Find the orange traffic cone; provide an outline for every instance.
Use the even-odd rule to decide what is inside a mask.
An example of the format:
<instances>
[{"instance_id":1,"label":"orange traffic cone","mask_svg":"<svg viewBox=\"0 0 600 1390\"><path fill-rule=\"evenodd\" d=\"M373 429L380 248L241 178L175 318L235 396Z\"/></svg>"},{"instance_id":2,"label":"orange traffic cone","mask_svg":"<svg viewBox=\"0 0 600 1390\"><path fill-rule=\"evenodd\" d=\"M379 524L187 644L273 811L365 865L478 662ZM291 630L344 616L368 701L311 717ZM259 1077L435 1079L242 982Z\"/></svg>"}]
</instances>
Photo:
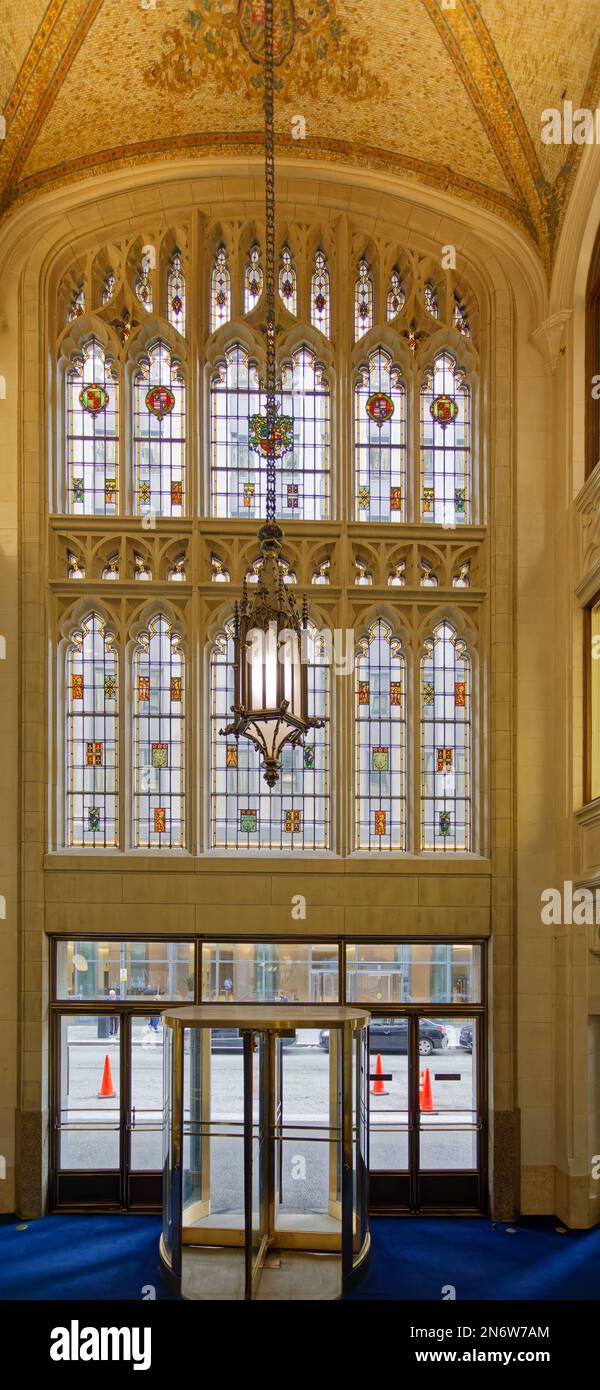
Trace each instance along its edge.
<instances>
[{"instance_id":1,"label":"orange traffic cone","mask_svg":"<svg viewBox=\"0 0 600 1390\"><path fill-rule=\"evenodd\" d=\"M432 1095L430 1076L428 1068L420 1074L419 1095L419 1100L420 1110L424 1112L433 1112Z\"/></svg>"},{"instance_id":2,"label":"orange traffic cone","mask_svg":"<svg viewBox=\"0 0 600 1390\"><path fill-rule=\"evenodd\" d=\"M383 1080L379 1079L381 1077L383 1069L382 1066L381 1057L378 1053L377 1058L375 1072L375 1078L371 1089L371 1093L377 1095L385 1095L389 1094L384 1085Z\"/></svg>"},{"instance_id":3,"label":"orange traffic cone","mask_svg":"<svg viewBox=\"0 0 600 1390\"><path fill-rule=\"evenodd\" d=\"M113 1088L113 1084L110 1063L108 1053L105 1057L101 1087L98 1093L98 1098L115 1098L116 1094Z\"/></svg>"}]
</instances>

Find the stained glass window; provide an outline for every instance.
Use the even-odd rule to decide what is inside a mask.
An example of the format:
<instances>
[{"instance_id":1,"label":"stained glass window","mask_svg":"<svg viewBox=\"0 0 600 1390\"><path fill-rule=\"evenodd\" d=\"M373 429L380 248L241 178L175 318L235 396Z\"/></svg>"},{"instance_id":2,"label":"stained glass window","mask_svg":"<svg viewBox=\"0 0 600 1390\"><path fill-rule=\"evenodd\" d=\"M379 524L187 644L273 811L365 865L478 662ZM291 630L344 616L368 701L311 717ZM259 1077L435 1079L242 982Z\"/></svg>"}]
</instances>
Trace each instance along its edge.
<instances>
[{"instance_id":1,"label":"stained glass window","mask_svg":"<svg viewBox=\"0 0 600 1390\"><path fill-rule=\"evenodd\" d=\"M230 573L225 567L223 561L216 555L212 553L211 560L211 578L212 582L221 583L230 583Z\"/></svg>"},{"instance_id":2,"label":"stained glass window","mask_svg":"<svg viewBox=\"0 0 600 1390\"><path fill-rule=\"evenodd\" d=\"M135 291L138 299L148 313L152 313L153 307L153 296L152 285L150 276L151 266L151 256L147 250L141 258L139 271L135 283Z\"/></svg>"},{"instance_id":3,"label":"stained glass window","mask_svg":"<svg viewBox=\"0 0 600 1390\"><path fill-rule=\"evenodd\" d=\"M421 849L447 852L471 850L471 694L470 679L471 667L465 644L451 624L444 621L435 627L432 637L426 641L420 676L421 762Z\"/></svg>"},{"instance_id":4,"label":"stained glass window","mask_svg":"<svg viewBox=\"0 0 600 1390\"><path fill-rule=\"evenodd\" d=\"M453 587L458 588L466 588L470 587L471 583L470 573L471 569L471 559L467 558L459 567L457 571L453 576L452 583Z\"/></svg>"},{"instance_id":5,"label":"stained glass window","mask_svg":"<svg viewBox=\"0 0 600 1390\"><path fill-rule=\"evenodd\" d=\"M115 551L107 557L107 561L101 572L101 576L103 580L112 581L119 581L119 552Z\"/></svg>"},{"instance_id":6,"label":"stained glass window","mask_svg":"<svg viewBox=\"0 0 600 1390\"><path fill-rule=\"evenodd\" d=\"M80 284L75 290L70 301L67 316L67 322L72 322L85 313L85 294L84 285Z\"/></svg>"},{"instance_id":7,"label":"stained glass window","mask_svg":"<svg viewBox=\"0 0 600 1390\"><path fill-rule=\"evenodd\" d=\"M401 283L400 275L396 266L391 272L390 281L390 285L387 297L386 312L388 321L392 321L398 314L404 306L406 299L405 291Z\"/></svg>"},{"instance_id":8,"label":"stained glass window","mask_svg":"<svg viewBox=\"0 0 600 1390\"><path fill-rule=\"evenodd\" d=\"M289 562L282 557L278 561L284 584L297 584L297 577L294 571L290 569ZM246 571L245 580L246 584L253 584L258 583L260 570L262 566L263 561L260 555L253 563L250 568Z\"/></svg>"},{"instance_id":9,"label":"stained glass window","mask_svg":"<svg viewBox=\"0 0 600 1390\"><path fill-rule=\"evenodd\" d=\"M185 665L178 638L165 617L159 614L150 623L146 631L140 635L134 656L132 681L134 754L133 844L137 847L182 848L185 842Z\"/></svg>"},{"instance_id":10,"label":"stained glass window","mask_svg":"<svg viewBox=\"0 0 600 1390\"><path fill-rule=\"evenodd\" d=\"M137 514L182 517L185 509L185 387L180 365L172 355L167 345L159 339L150 346L146 356L140 359L134 379L134 478L135 510Z\"/></svg>"},{"instance_id":11,"label":"stained glass window","mask_svg":"<svg viewBox=\"0 0 600 1390\"><path fill-rule=\"evenodd\" d=\"M406 389L400 369L393 365L389 354L380 348L370 354L368 361L360 370L355 390L355 436L356 520L383 522L399 522L405 519L406 495Z\"/></svg>"},{"instance_id":12,"label":"stained glass window","mask_svg":"<svg viewBox=\"0 0 600 1390\"><path fill-rule=\"evenodd\" d=\"M454 289L453 296L453 327L464 336L471 338L471 331L467 311L465 306L458 291Z\"/></svg>"},{"instance_id":13,"label":"stained glass window","mask_svg":"<svg viewBox=\"0 0 600 1390\"><path fill-rule=\"evenodd\" d=\"M432 316L437 319L439 316L439 306L437 292L432 281L430 280L425 283L423 292L425 307Z\"/></svg>"},{"instance_id":14,"label":"stained glass window","mask_svg":"<svg viewBox=\"0 0 600 1390\"><path fill-rule=\"evenodd\" d=\"M118 744L119 688L118 660L112 635L99 615L93 612L87 616L74 636L67 654L65 703L66 709L66 833L66 846L99 848L116 846L118 842Z\"/></svg>"},{"instance_id":15,"label":"stained glass window","mask_svg":"<svg viewBox=\"0 0 600 1390\"><path fill-rule=\"evenodd\" d=\"M116 515L118 507L119 465L119 389L116 368L97 339L91 337L73 358L66 375L66 401L67 511L77 515Z\"/></svg>"},{"instance_id":16,"label":"stained glass window","mask_svg":"<svg viewBox=\"0 0 600 1390\"><path fill-rule=\"evenodd\" d=\"M70 579L85 579L85 568L82 556L80 556L68 549L67 552L67 577Z\"/></svg>"},{"instance_id":17,"label":"stained glass window","mask_svg":"<svg viewBox=\"0 0 600 1390\"><path fill-rule=\"evenodd\" d=\"M374 298L373 281L370 273L368 263L363 257L359 263L354 299L355 311L354 316L355 332L354 336L356 342L374 326Z\"/></svg>"},{"instance_id":18,"label":"stained glass window","mask_svg":"<svg viewBox=\"0 0 600 1390\"><path fill-rule=\"evenodd\" d=\"M167 571L167 579L171 582L186 582L186 556L184 551L174 558L173 562L169 567Z\"/></svg>"},{"instance_id":19,"label":"stained glass window","mask_svg":"<svg viewBox=\"0 0 600 1390\"><path fill-rule=\"evenodd\" d=\"M214 332L231 318L231 280L228 265L226 247L222 242L217 249L211 276L211 332Z\"/></svg>"},{"instance_id":20,"label":"stained glass window","mask_svg":"<svg viewBox=\"0 0 600 1390\"><path fill-rule=\"evenodd\" d=\"M281 254L281 262L278 279L279 295L288 312L295 316L297 315L297 276L289 246L284 245Z\"/></svg>"},{"instance_id":21,"label":"stained glass window","mask_svg":"<svg viewBox=\"0 0 600 1390\"><path fill-rule=\"evenodd\" d=\"M172 251L167 279L167 319L184 337L186 329L186 283L182 268L182 259L180 249L176 245Z\"/></svg>"},{"instance_id":22,"label":"stained glass window","mask_svg":"<svg viewBox=\"0 0 600 1390\"><path fill-rule=\"evenodd\" d=\"M109 267L105 274L102 286L101 297L101 302L103 306L110 302L112 299L116 282L116 277L114 271Z\"/></svg>"},{"instance_id":23,"label":"stained glass window","mask_svg":"<svg viewBox=\"0 0 600 1390\"><path fill-rule=\"evenodd\" d=\"M355 666L356 848L376 850L406 850L406 665L400 640L393 636L391 626L381 618L370 625L366 638L359 643Z\"/></svg>"},{"instance_id":24,"label":"stained glass window","mask_svg":"<svg viewBox=\"0 0 600 1390\"><path fill-rule=\"evenodd\" d=\"M262 293L264 280L261 258L260 246L255 242L250 249L244 272L244 313L248 314L255 308L259 301Z\"/></svg>"},{"instance_id":25,"label":"stained glass window","mask_svg":"<svg viewBox=\"0 0 600 1390\"><path fill-rule=\"evenodd\" d=\"M265 413L264 397L259 391L258 373L241 344L235 344L226 352L224 364L214 376L211 389L212 489L212 515L255 519L265 515L266 479L266 458L249 444L249 416ZM329 511L329 387L311 349L301 345L283 369L280 413L292 420L293 448L284 453L277 466L277 515L284 519L327 520Z\"/></svg>"},{"instance_id":26,"label":"stained glass window","mask_svg":"<svg viewBox=\"0 0 600 1390\"><path fill-rule=\"evenodd\" d=\"M309 713L327 718L325 727L309 731L303 747L284 748L279 781L272 790L266 785L260 765L260 754L247 739L226 739L218 733L230 719L230 707L234 699L233 666L234 654L233 625L231 621L217 637L211 655L211 786L210 841L213 848L256 850L328 849L329 845L329 664L325 645L313 624L309 625L307 639Z\"/></svg>"},{"instance_id":27,"label":"stained glass window","mask_svg":"<svg viewBox=\"0 0 600 1390\"><path fill-rule=\"evenodd\" d=\"M405 587L407 582L406 570L407 566L406 560L402 559L396 563L388 577L388 587Z\"/></svg>"},{"instance_id":28,"label":"stained glass window","mask_svg":"<svg viewBox=\"0 0 600 1390\"><path fill-rule=\"evenodd\" d=\"M435 358L433 366L427 371L420 395L421 487L421 519L425 522L438 523L451 528L470 521L471 503L471 410L470 391L462 371L451 353L443 350Z\"/></svg>"},{"instance_id":29,"label":"stained glass window","mask_svg":"<svg viewBox=\"0 0 600 1390\"><path fill-rule=\"evenodd\" d=\"M371 586L373 583L373 576L369 569L366 561L358 557L354 559L355 578L354 582L356 586Z\"/></svg>"},{"instance_id":30,"label":"stained glass window","mask_svg":"<svg viewBox=\"0 0 600 1390\"><path fill-rule=\"evenodd\" d=\"M320 249L316 251L314 265L314 269L311 279L311 322L313 326L321 331L325 337L330 338L330 276L325 255Z\"/></svg>"}]
</instances>

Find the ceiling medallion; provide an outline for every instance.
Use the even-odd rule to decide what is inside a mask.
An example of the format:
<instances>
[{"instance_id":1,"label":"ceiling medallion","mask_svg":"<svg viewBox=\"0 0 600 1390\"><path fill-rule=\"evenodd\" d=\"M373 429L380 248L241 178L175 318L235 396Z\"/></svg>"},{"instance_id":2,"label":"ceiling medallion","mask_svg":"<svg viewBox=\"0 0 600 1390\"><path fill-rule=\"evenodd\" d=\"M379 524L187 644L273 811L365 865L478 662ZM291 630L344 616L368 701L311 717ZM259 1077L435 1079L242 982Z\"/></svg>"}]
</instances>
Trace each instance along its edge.
<instances>
[{"instance_id":1,"label":"ceiling medallion","mask_svg":"<svg viewBox=\"0 0 600 1390\"><path fill-rule=\"evenodd\" d=\"M442 429L446 429L448 425L454 422L458 414L458 406L455 400L447 395L443 394L434 399L430 405L430 413L436 423L440 425Z\"/></svg>"},{"instance_id":2,"label":"ceiling medallion","mask_svg":"<svg viewBox=\"0 0 600 1390\"><path fill-rule=\"evenodd\" d=\"M392 417L395 408L390 396L382 392L377 392L370 395L366 403L366 411L369 419L377 425L379 429Z\"/></svg>"},{"instance_id":3,"label":"ceiling medallion","mask_svg":"<svg viewBox=\"0 0 600 1390\"><path fill-rule=\"evenodd\" d=\"M238 0L238 11L237 20L239 37L243 47L255 63L264 64L265 0ZM304 26L300 25L296 18L294 0L277 0L273 21L273 64L280 65L293 49L297 29Z\"/></svg>"},{"instance_id":4,"label":"ceiling medallion","mask_svg":"<svg viewBox=\"0 0 600 1390\"><path fill-rule=\"evenodd\" d=\"M93 417L94 417L105 409L109 401L109 397L108 393L102 385L94 383L83 387L79 394L79 401L83 409Z\"/></svg>"},{"instance_id":5,"label":"ceiling medallion","mask_svg":"<svg viewBox=\"0 0 600 1390\"><path fill-rule=\"evenodd\" d=\"M164 386L154 386L146 392L145 402L147 409L160 421L173 410L175 403L175 397L172 391L168 388Z\"/></svg>"}]
</instances>

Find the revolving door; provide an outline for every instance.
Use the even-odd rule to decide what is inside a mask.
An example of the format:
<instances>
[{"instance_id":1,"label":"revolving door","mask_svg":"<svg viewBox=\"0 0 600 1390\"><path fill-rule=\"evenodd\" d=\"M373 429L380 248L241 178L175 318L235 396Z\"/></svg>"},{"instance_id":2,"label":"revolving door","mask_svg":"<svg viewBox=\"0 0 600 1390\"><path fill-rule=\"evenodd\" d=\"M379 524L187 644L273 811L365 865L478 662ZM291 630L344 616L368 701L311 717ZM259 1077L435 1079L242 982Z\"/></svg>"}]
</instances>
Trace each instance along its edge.
<instances>
[{"instance_id":1,"label":"revolving door","mask_svg":"<svg viewBox=\"0 0 600 1390\"><path fill-rule=\"evenodd\" d=\"M367 1013L355 1007L282 1005L204 1005L165 1012L165 1085L162 1262L175 1290L190 1299L328 1299L340 1297L368 1251L368 1090Z\"/></svg>"}]
</instances>

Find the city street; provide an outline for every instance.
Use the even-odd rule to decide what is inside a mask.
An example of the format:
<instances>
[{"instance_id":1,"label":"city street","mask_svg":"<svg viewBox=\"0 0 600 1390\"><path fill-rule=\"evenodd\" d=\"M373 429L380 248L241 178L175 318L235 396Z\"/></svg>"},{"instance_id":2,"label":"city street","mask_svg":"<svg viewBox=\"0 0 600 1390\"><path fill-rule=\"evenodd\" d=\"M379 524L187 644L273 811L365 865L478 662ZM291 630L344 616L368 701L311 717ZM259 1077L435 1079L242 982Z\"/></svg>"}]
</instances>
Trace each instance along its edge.
<instances>
[{"instance_id":1,"label":"city street","mask_svg":"<svg viewBox=\"0 0 600 1390\"><path fill-rule=\"evenodd\" d=\"M119 1038L98 1039L96 1022L71 1021L69 1029L68 1064L68 1091L62 1109L61 1166L73 1169L118 1167L119 1157ZM315 1127L329 1124L329 1056L320 1047L288 1047L283 1052L283 1123L287 1128L282 1141L282 1209L301 1211L327 1210L329 1144ZM421 1114L421 1163L428 1169L475 1167L476 1158L475 1134L470 1130L472 1097L472 1055L452 1045L443 1051L419 1060L422 1079L429 1070L433 1111ZM242 1141L230 1132L241 1122L243 1089L242 1053L213 1053L211 1061L213 1079L211 1117L216 1126L211 1139L211 1203L213 1211L242 1210ZM162 1025L155 1034L144 1019L133 1024L132 1069L132 1169L151 1170L162 1168ZM389 1054L382 1056L385 1094L370 1094L371 1168L402 1171L407 1165L407 1055ZM98 1097L107 1055L109 1059L115 1099ZM184 1157L199 1147L187 1137ZM371 1055L371 1073L375 1070L376 1057ZM459 1079L443 1080L448 1075Z\"/></svg>"}]
</instances>

